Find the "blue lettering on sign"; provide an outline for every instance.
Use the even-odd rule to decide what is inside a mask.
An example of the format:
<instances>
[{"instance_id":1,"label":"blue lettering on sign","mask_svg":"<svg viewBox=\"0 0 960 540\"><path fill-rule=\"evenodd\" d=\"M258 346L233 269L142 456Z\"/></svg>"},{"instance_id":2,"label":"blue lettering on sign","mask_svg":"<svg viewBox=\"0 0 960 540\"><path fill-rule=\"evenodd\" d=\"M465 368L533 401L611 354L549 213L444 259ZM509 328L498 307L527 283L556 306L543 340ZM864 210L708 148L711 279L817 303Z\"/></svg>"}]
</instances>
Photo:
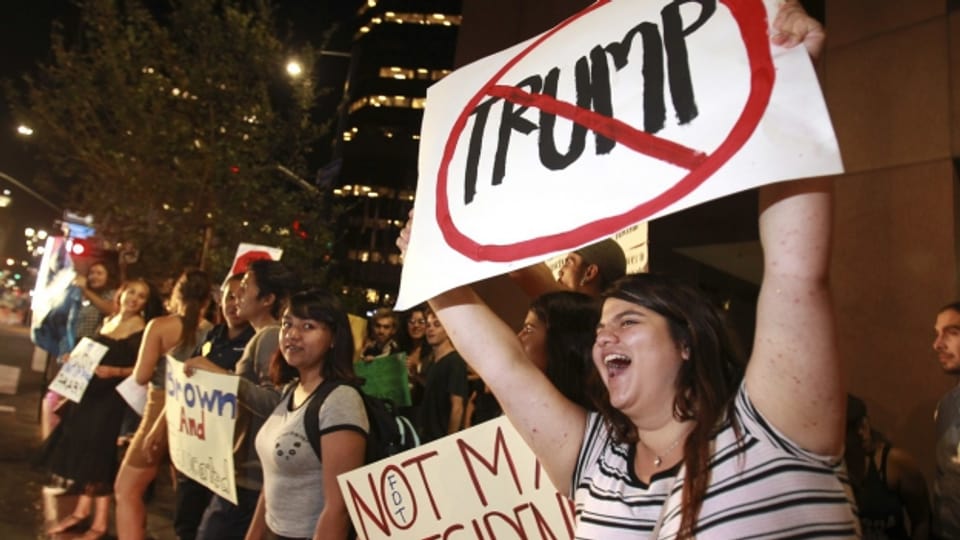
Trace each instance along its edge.
<instances>
[{"instance_id":1,"label":"blue lettering on sign","mask_svg":"<svg viewBox=\"0 0 960 540\"><path fill-rule=\"evenodd\" d=\"M173 376L172 369L168 369L166 378L166 393L168 398L176 400L191 408L195 408L199 405L201 409L211 413L216 412L217 416L228 416L235 419L237 410L237 395L233 393L225 393L218 389L212 391L192 382L182 383ZM225 409L229 406L228 414L225 414ZM168 364L168 368L173 367Z\"/></svg>"}]
</instances>

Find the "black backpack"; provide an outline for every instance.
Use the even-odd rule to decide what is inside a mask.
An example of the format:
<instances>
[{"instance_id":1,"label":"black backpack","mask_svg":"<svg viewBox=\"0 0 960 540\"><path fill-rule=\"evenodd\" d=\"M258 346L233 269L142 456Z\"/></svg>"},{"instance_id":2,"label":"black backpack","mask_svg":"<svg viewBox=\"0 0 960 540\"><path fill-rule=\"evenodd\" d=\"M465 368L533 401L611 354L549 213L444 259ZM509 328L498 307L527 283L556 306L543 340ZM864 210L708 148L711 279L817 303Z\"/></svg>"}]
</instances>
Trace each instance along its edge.
<instances>
[{"instance_id":1,"label":"black backpack","mask_svg":"<svg viewBox=\"0 0 960 540\"><path fill-rule=\"evenodd\" d=\"M304 416L304 426L306 435L318 458L322 460L321 455L319 425L317 421L319 410L327 396L339 385L349 385L357 390L363 400L370 428L367 438L365 463L368 464L418 446L420 442L416 431L409 419L397 413L391 401L367 395L356 385L341 381L324 381L315 391L309 399ZM291 385L291 392L295 385Z\"/></svg>"}]
</instances>

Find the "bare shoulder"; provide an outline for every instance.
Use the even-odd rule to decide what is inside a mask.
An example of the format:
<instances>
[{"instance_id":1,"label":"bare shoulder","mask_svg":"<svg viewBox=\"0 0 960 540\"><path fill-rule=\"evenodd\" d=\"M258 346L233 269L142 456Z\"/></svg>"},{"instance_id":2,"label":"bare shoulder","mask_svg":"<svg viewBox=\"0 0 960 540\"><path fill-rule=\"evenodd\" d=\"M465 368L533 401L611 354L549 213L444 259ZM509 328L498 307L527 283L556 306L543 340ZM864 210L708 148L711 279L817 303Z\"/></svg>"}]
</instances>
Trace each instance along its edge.
<instances>
[{"instance_id":1,"label":"bare shoulder","mask_svg":"<svg viewBox=\"0 0 960 540\"><path fill-rule=\"evenodd\" d=\"M887 460L889 472L892 474L896 472L901 473L906 473L919 471L919 467L916 461L910 453L902 449L895 446L891 446Z\"/></svg>"},{"instance_id":2,"label":"bare shoulder","mask_svg":"<svg viewBox=\"0 0 960 540\"><path fill-rule=\"evenodd\" d=\"M162 339L171 338L177 338L182 328L182 322L179 316L173 315L166 315L152 319L146 326L146 331L148 335L160 337Z\"/></svg>"}]
</instances>

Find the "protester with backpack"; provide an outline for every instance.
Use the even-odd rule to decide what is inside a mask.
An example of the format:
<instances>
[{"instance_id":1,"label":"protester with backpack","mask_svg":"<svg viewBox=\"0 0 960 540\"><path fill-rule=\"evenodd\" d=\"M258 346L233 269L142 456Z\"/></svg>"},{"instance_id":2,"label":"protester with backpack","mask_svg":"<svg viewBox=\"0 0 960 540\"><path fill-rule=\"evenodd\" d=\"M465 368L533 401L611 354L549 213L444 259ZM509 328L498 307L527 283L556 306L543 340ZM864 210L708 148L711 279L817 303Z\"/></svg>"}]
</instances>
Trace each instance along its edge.
<instances>
[{"instance_id":1,"label":"protester with backpack","mask_svg":"<svg viewBox=\"0 0 960 540\"><path fill-rule=\"evenodd\" d=\"M312 290L293 295L282 317L279 350L271 362L270 373L274 384L285 387L282 399L259 431L255 442L264 473L263 490L246 539L303 538L347 539L350 529L348 513L336 480L337 475L364 465L369 423L364 403L353 368L354 343L347 316L336 297L324 291ZM319 432L319 455L311 449L311 431ZM309 422L317 425L318 430L306 429ZM318 407L310 407L315 400L322 400Z\"/></svg>"}]
</instances>

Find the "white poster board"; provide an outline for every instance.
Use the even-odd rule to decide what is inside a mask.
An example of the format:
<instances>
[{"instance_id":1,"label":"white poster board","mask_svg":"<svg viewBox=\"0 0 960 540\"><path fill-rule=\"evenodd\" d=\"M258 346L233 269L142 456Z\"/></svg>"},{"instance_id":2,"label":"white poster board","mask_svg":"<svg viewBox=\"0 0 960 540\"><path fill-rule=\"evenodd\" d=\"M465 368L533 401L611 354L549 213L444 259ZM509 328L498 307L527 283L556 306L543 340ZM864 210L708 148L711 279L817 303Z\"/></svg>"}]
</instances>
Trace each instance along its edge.
<instances>
[{"instance_id":1,"label":"white poster board","mask_svg":"<svg viewBox=\"0 0 960 540\"><path fill-rule=\"evenodd\" d=\"M70 354L68 362L64 363L54 379L50 384L48 389L74 402L79 403L98 365L108 350L108 347L84 336Z\"/></svg>"},{"instance_id":2,"label":"white poster board","mask_svg":"<svg viewBox=\"0 0 960 540\"><path fill-rule=\"evenodd\" d=\"M573 536L573 504L554 488L531 451L505 416L495 419L339 476L338 482L359 540L410 538L436 539L461 537L510 539L531 538L567 539Z\"/></svg>"},{"instance_id":3,"label":"white poster board","mask_svg":"<svg viewBox=\"0 0 960 540\"><path fill-rule=\"evenodd\" d=\"M147 400L147 385L142 385L137 383L135 375L132 373L116 386L116 390L124 400L138 415L142 416Z\"/></svg>"},{"instance_id":4,"label":"white poster board","mask_svg":"<svg viewBox=\"0 0 960 540\"><path fill-rule=\"evenodd\" d=\"M214 493L237 505L233 452L233 440L238 404L237 391L239 378L234 375L225 375L199 370L187 378L183 371L183 363L167 356L165 414L168 428L169 450L174 466L184 474L208 488Z\"/></svg>"},{"instance_id":5,"label":"white poster board","mask_svg":"<svg viewBox=\"0 0 960 540\"><path fill-rule=\"evenodd\" d=\"M776 0L733 0L697 2L601 0L542 35L457 70L428 89L420 143L419 172L412 240L405 257L397 309L406 309L445 290L539 262L623 230L635 224L766 183L843 172L837 144L813 66L804 47L784 49L770 45L768 9L775 10Z\"/></svg>"},{"instance_id":6,"label":"white poster board","mask_svg":"<svg viewBox=\"0 0 960 540\"><path fill-rule=\"evenodd\" d=\"M248 265L253 261L262 259L279 261L282 256L283 250L280 248L248 243L239 243L230 271L225 278L226 280L232 275L246 272Z\"/></svg>"}]
</instances>

